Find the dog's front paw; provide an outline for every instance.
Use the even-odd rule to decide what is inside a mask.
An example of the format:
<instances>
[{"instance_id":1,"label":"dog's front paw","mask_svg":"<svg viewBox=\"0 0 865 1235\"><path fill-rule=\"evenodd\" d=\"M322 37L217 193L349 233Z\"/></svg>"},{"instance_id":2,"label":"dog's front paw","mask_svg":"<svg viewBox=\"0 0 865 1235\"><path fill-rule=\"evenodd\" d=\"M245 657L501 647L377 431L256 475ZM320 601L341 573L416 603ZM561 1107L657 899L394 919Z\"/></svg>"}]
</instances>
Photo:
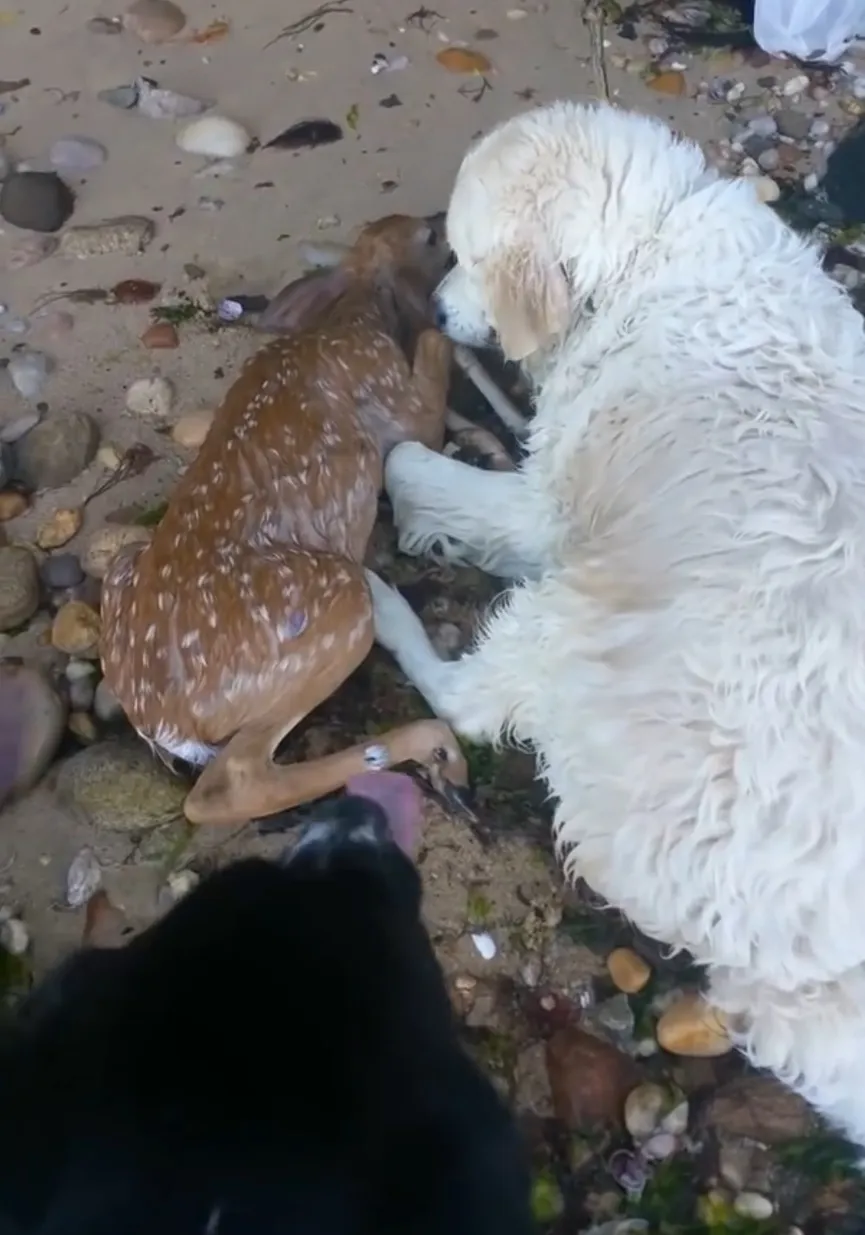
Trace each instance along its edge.
<instances>
[{"instance_id":1,"label":"dog's front paw","mask_svg":"<svg viewBox=\"0 0 865 1235\"><path fill-rule=\"evenodd\" d=\"M407 442L396 446L389 455L385 471L385 487L392 506L394 523L398 536L398 546L401 552L411 556L438 555L453 559L453 546L442 524L439 511L442 496L435 488L435 470L441 456L416 442Z\"/></svg>"}]
</instances>

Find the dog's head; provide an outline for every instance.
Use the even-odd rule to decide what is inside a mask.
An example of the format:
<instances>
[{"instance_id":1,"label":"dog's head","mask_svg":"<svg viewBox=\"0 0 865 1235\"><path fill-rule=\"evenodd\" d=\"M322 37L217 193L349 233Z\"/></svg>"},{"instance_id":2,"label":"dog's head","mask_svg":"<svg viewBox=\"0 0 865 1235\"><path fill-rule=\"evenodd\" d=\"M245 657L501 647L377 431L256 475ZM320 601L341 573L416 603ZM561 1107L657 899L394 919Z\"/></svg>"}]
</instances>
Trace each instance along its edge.
<instances>
[{"instance_id":1,"label":"dog's head","mask_svg":"<svg viewBox=\"0 0 865 1235\"><path fill-rule=\"evenodd\" d=\"M520 361L553 348L609 280L622 278L638 245L650 241L664 213L706 175L703 156L695 145L682 142L661 122L607 107L559 103L517 116L492 131L467 153L457 176L447 216L447 234L458 263L442 281L435 296L437 325L454 340L479 347L497 337L507 358Z\"/></svg>"}]
</instances>

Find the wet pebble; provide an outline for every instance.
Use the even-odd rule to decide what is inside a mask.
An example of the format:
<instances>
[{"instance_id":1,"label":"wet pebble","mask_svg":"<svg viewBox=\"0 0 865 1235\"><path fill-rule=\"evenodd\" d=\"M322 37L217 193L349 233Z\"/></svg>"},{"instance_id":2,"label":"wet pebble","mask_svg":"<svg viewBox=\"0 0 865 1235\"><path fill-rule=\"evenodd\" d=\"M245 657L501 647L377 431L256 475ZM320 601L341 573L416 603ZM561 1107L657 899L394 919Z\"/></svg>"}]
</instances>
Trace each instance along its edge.
<instances>
[{"instance_id":1,"label":"wet pebble","mask_svg":"<svg viewBox=\"0 0 865 1235\"><path fill-rule=\"evenodd\" d=\"M28 509L28 503L26 497L18 491L8 491L0 492L0 522L5 522L18 517Z\"/></svg>"},{"instance_id":2,"label":"wet pebble","mask_svg":"<svg viewBox=\"0 0 865 1235\"><path fill-rule=\"evenodd\" d=\"M32 490L60 488L75 479L93 460L98 446L99 434L95 423L87 413L71 411L61 416L56 415L42 421L15 444L17 477Z\"/></svg>"},{"instance_id":3,"label":"wet pebble","mask_svg":"<svg viewBox=\"0 0 865 1235\"><path fill-rule=\"evenodd\" d=\"M792 108L784 108L777 113L775 117L779 134L796 141L801 141L808 137L811 124L811 117L803 112Z\"/></svg>"},{"instance_id":4,"label":"wet pebble","mask_svg":"<svg viewBox=\"0 0 865 1235\"><path fill-rule=\"evenodd\" d=\"M166 379L158 377L138 379L129 386L126 396L126 409L132 413L154 420L164 420L169 417L174 405L175 393L172 383Z\"/></svg>"},{"instance_id":5,"label":"wet pebble","mask_svg":"<svg viewBox=\"0 0 865 1235\"><path fill-rule=\"evenodd\" d=\"M727 1054L733 1049L733 1043L718 1013L697 992L690 992L683 995L664 1012L657 1025L657 1040L663 1049L675 1055L710 1058Z\"/></svg>"},{"instance_id":6,"label":"wet pebble","mask_svg":"<svg viewBox=\"0 0 865 1235\"><path fill-rule=\"evenodd\" d=\"M182 31L186 24L186 17L183 11L169 0L135 0L125 11L122 18L123 28L131 33L147 44L157 44L170 41Z\"/></svg>"},{"instance_id":7,"label":"wet pebble","mask_svg":"<svg viewBox=\"0 0 865 1235\"><path fill-rule=\"evenodd\" d=\"M124 714L121 705L103 678L96 687L93 705L94 713L99 720L106 724L112 723L121 719Z\"/></svg>"},{"instance_id":8,"label":"wet pebble","mask_svg":"<svg viewBox=\"0 0 865 1235\"><path fill-rule=\"evenodd\" d=\"M613 982L619 991L630 994L638 993L648 984L652 973L650 966L635 952L631 948L621 947L612 951L607 958L607 968Z\"/></svg>"},{"instance_id":9,"label":"wet pebble","mask_svg":"<svg viewBox=\"0 0 865 1235\"><path fill-rule=\"evenodd\" d=\"M112 288L112 294L116 302L122 304L141 304L151 302L158 294L161 284L139 279L128 279L120 282Z\"/></svg>"},{"instance_id":10,"label":"wet pebble","mask_svg":"<svg viewBox=\"0 0 865 1235\"><path fill-rule=\"evenodd\" d=\"M67 552L52 554L46 557L41 565L40 572L43 583L48 590L55 590L76 587L84 581L85 575L80 560L76 554Z\"/></svg>"},{"instance_id":11,"label":"wet pebble","mask_svg":"<svg viewBox=\"0 0 865 1235\"><path fill-rule=\"evenodd\" d=\"M92 677L75 679L69 685L69 702L73 712L88 712L93 706L95 695L95 683Z\"/></svg>"},{"instance_id":12,"label":"wet pebble","mask_svg":"<svg viewBox=\"0 0 865 1235\"><path fill-rule=\"evenodd\" d=\"M56 251L60 242L53 235L36 234L24 237L15 243L10 250L6 265L8 270L15 271L37 264Z\"/></svg>"},{"instance_id":13,"label":"wet pebble","mask_svg":"<svg viewBox=\"0 0 865 1235\"><path fill-rule=\"evenodd\" d=\"M176 143L180 149L188 153L195 154L218 160L231 159L243 154L251 144L251 136L243 126L229 118L218 116L208 116L194 121L181 130L176 139Z\"/></svg>"},{"instance_id":14,"label":"wet pebble","mask_svg":"<svg viewBox=\"0 0 865 1235\"><path fill-rule=\"evenodd\" d=\"M733 1207L735 1213L743 1217L752 1219L759 1222L767 1221L772 1215L774 1211L774 1205L770 1199L758 1193L745 1191L739 1194L734 1200Z\"/></svg>"},{"instance_id":15,"label":"wet pebble","mask_svg":"<svg viewBox=\"0 0 865 1235\"><path fill-rule=\"evenodd\" d=\"M177 330L170 322L155 322L140 336L140 341L144 347L153 350L161 350L174 349L179 346L179 338Z\"/></svg>"},{"instance_id":16,"label":"wet pebble","mask_svg":"<svg viewBox=\"0 0 865 1235\"><path fill-rule=\"evenodd\" d=\"M625 1099L640 1081L639 1071L631 1058L611 1045L578 1028L558 1030L547 1042L546 1058L555 1114L571 1129L577 1131L622 1124Z\"/></svg>"},{"instance_id":17,"label":"wet pebble","mask_svg":"<svg viewBox=\"0 0 865 1235\"><path fill-rule=\"evenodd\" d=\"M171 436L175 444L185 449L199 449L208 435L215 413L213 409L203 408L186 414L180 418L173 428Z\"/></svg>"},{"instance_id":18,"label":"wet pebble","mask_svg":"<svg viewBox=\"0 0 865 1235\"><path fill-rule=\"evenodd\" d=\"M57 793L60 800L77 810L96 828L125 832L146 832L180 818L187 789L183 781L173 776L151 756L144 744L137 741L106 741L93 746L75 755L62 766L57 779Z\"/></svg>"},{"instance_id":19,"label":"wet pebble","mask_svg":"<svg viewBox=\"0 0 865 1235\"><path fill-rule=\"evenodd\" d=\"M106 526L93 533L82 556L82 565L87 575L95 579L103 579L118 552L132 546L148 543L152 538L152 529L132 524L115 524Z\"/></svg>"},{"instance_id":20,"label":"wet pebble","mask_svg":"<svg viewBox=\"0 0 865 1235\"><path fill-rule=\"evenodd\" d=\"M92 607L81 601L70 601L62 606L55 616L51 630L51 643L57 650L72 656L91 658L97 657L101 625L99 614Z\"/></svg>"},{"instance_id":21,"label":"wet pebble","mask_svg":"<svg viewBox=\"0 0 865 1235\"><path fill-rule=\"evenodd\" d=\"M59 509L40 527L36 535L36 543L39 548L45 551L50 551L62 547L76 535L82 526L83 522L83 507Z\"/></svg>"},{"instance_id":22,"label":"wet pebble","mask_svg":"<svg viewBox=\"0 0 865 1235\"><path fill-rule=\"evenodd\" d=\"M7 175L0 186L0 215L6 222L24 229L44 233L52 233L58 231L74 212L75 198L73 192L55 172L15 171Z\"/></svg>"},{"instance_id":23,"label":"wet pebble","mask_svg":"<svg viewBox=\"0 0 865 1235\"><path fill-rule=\"evenodd\" d=\"M34 615L38 607L40 595L37 565L32 552L21 546L2 546L0 550L0 632L12 630L24 624Z\"/></svg>"},{"instance_id":24,"label":"wet pebble","mask_svg":"<svg viewBox=\"0 0 865 1235\"><path fill-rule=\"evenodd\" d=\"M66 721L66 706L46 674L36 666L16 664L8 661L0 661L0 695L13 686L20 695L20 712L27 720L22 726L23 741L18 756L18 766L12 792L23 792L36 783L50 766L62 738Z\"/></svg>"},{"instance_id":25,"label":"wet pebble","mask_svg":"<svg viewBox=\"0 0 865 1235\"><path fill-rule=\"evenodd\" d=\"M9 362L7 371L15 388L21 396L34 403L40 399L50 368L48 359L42 352L26 351L15 354Z\"/></svg>"},{"instance_id":26,"label":"wet pebble","mask_svg":"<svg viewBox=\"0 0 865 1235\"><path fill-rule=\"evenodd\" d=\"M752 117L748 120L747 127L748 132L753 135L759 137L773 137L778 131L778 124L776 120L773 116L767 113Z\"/></svg>"},{"instance_id":27,"label":"wet pebble","mask_svg":"<svg viewBox=\"0 0 865 1235\"><path fill-rule=\"evenodd\" d=\"M49 161L54 168L61 171L86 171L100 166L107 160L107 150L102 144L91 138L84 136L67 136L56 139L49 152Z\"/></svg>"}]
</instances>

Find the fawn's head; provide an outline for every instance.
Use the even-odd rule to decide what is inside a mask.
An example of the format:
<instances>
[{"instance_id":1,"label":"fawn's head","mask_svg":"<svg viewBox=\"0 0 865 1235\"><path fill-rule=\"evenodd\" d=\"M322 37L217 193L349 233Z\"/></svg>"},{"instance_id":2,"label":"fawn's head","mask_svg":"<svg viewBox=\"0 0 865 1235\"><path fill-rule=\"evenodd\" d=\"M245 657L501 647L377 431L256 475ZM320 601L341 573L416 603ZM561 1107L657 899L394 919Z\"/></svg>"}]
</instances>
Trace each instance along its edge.
<instances>
[{"instance_id":1,"label":"fawn's head","mask_svg":"<svg viewBox=\"0 0 865 1235\"><path fill-rule=\"evenodd\" d=\"M259 320L259 329L275 333L288 333L313 325L316 319L353 288L369 294L396 319L404 316L416 328L431 323L430 296L449 266L451 255L445 238L444 213L423 217L391 215L364 225L351 246L327 242L302 245L303 256L315 269L285 287L272 301Z\"/></svg>"}]
</instances>

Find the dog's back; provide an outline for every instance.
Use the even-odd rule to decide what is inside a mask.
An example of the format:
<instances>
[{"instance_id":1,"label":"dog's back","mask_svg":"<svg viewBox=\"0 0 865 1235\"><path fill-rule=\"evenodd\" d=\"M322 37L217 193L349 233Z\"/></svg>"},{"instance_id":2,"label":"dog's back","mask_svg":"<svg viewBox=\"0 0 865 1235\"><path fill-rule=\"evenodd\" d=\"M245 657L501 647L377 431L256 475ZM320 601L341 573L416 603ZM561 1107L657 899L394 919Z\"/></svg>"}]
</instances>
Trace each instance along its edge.
<instances>
[{"instance_id":1,"label":"dog's back","mask_svg":"<svg viewBox=\"0 0 865 1235\"><path fill-rule=\"evenodd\" d=\"M159 922L122 949L83 952L61 967L37 990L0 1046L0 1233L67 1235L313 1235L407 1235L522 1235L530 1230L527 1177L514 1127L492 1088L462 1049L440 970L419 916L420 888L417 872L393 844L371 840L370 806L347 798L336 825L320 827L285 866L249 859L214 875Z\"/></svg>"}]
</instances>

